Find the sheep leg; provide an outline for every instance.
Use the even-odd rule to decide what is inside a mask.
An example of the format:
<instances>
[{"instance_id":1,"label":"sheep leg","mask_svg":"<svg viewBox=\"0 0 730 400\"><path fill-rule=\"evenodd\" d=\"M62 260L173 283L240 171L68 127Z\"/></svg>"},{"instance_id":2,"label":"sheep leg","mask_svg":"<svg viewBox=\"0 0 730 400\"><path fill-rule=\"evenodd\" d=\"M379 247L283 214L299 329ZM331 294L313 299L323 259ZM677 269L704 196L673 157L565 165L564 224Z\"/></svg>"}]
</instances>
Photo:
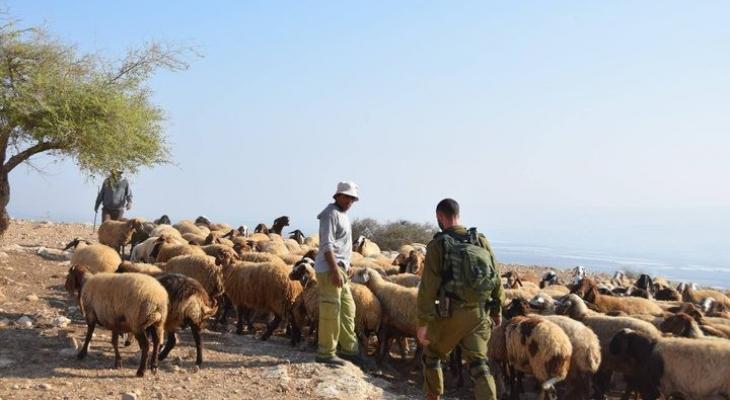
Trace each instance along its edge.
<instances>
[{"instance_id":1,"label":"sheep leg","mask_svg":"<svg viewBox=\"0 0 730 400\"><path fill-rule=\"evenodd\" d=\"M378 333L378 340L380 349L379 353L377 357L377 361L378 365L382 365L386 358L387 353L388 355L390 345L388 331L387 327L383 324L380 329Z\"/></svg>"},{"instance_id":2,"label":"sheep leg","mask_svg":"<svg viewBox=\"0 0 730 400\"><path fill-rule=\"evenodd\" d=\"M600 370L594 375L594 399L606 399L606 392L610 389L610 385L612 374L611 370Z\"/></svg>"},{"instance_id":3,"label":"sheep leg","mask_svg":"<svg viewBox=\"0 0 730 400\"><path fill-rule=\"evenodd\" d=\"M168 356L169 352L173 349L176 344L176 337L174 333L172 332L168 332L165 343L162 350L159 355L159 360L163 360Z\"/></svg>"},{"instance_id":4,"label":"sheep leg","mask_svg":"<svg viewBox=\"0 0 730 400\"><path fill-rule=\"evenodd\" d=\"M267 329L261 337L260 340L264 341L268 340L271 335L272 335L274 331L279 325L281 323L282 317L277 314L275 314L275 316L273 320L267 325Z\"/></svg>"},{"instance_id":5,"label":"sheep leg","mask_svg":"<svg viewBox=\"0 0 730 400\"><path fill-rule=\"evenodd\" d=\"M200 332L200 328L194 324L190 326L193 337L195 342L196 348L196 365L201 366L203 362L202 347Z\"/></svg>"},{"instance_id":6,"label":"sheep leg","mask_svg":"<svg viewBox=\"0 0 730 400\"><path fill-rule=\"evenodd\" d=\"M87 331L84 344L80 352L78 354L76 359L81 360L85 358L88 352L88 348L95 328L95 322L87 322Z\"/></svg>"},{"instance_id":7,"label":"sheep leg","mask_svg":"<svg viewBox=\"0 0 730 400\"><path fill-rule=\"evenodd\" d=\"M147 328L147 329L152 339L153 346L152 347L152 353L150 363L150 368L153 374L157 374L158 364L158 355L160 346L161 338L161 330L154 326Z\"/></svg>"},{"instance_id":8,"label":"sheep leg","mask_svg":"<svg viewBox=\"0 0 730 400\"><path fill-rule=\"evenodd\" d=\"M237 316L238 320L237 321L236 334L240 335L244 335L243 328L244 310L242 307L238 307L237 312Z\"/></svg>"},{"instance_id":9,"label":"sheep leg","mask_svg":"<svg viewBox=\"0 0 730 400\"><path fill-rule=\"evenodd\" d=\"M140 365L135 376L139 377L143 377L147 364L149 349L149 341L144 331L134 333L140 347L141 353Z\"/></svg>"},{"instance_id":10,"label":"sheep leg","mask_svg":"<svg viewBox=\"0 0 730 400\"><path fill-rule=\"evenodd\" d=\"M126 337L124 344L124 347L127 347L131 345L132 343L132 333L128 333L127 332Z\"/></svg>"},{"instance_id":11,"label":"sheep leg","mask_svg":"<svg viewBox=\"0 0 730 400\"><path fill-rule=\"evenodd\" d=\"M114 349L115 355L115 362L114 367L115 369L119 369L122 367L121 362L121 358L119 350L119 333L115 332L113 333L112 334L112 344Z\"/></svg>"},{"instance_id":12,"label":"sheep leg","mask_svg":"<svg viewBox=\"0 0 730 400\"><path fill-rule=\"evenodd\" d=\"M222 307L220 307L218 319L218 323L220 324L227 325L228 317L229 314L232 308L232 305L229 298L228 297L224 295L222 301Z\"/></svg>"}]
</instances>

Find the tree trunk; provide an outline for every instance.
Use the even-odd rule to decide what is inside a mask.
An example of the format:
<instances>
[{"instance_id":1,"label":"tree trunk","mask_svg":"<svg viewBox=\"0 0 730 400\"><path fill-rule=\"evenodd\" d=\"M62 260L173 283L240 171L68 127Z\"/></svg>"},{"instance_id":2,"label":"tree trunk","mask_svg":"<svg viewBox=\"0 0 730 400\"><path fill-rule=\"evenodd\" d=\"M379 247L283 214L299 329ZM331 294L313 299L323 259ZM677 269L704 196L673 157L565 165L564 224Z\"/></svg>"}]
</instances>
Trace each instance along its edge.
<instances>
[{"instance_id":1,"label":"tree trunk","mask_svg":"<svg viewBox=\"0 0 730 400\"><path fill-rule=\"evenodd\" d=\"M0 237L2 237L8 228L10 224L10 219L6 209L10 199L10 188L8 176L8 173L4 173L0 172Z\"/></svg>"}]
</instances>

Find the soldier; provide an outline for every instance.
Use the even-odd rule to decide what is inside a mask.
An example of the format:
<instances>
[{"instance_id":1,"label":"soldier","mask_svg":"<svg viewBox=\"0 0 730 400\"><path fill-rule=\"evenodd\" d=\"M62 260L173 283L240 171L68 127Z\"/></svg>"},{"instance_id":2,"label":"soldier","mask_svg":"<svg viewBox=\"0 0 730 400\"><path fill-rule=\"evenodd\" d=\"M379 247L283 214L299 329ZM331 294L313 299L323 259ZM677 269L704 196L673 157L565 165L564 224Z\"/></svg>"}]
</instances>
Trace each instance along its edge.
<instances>
[{"instance_id":1,"label":"soldier","mask_svg":"<svg viewBox=\"0 0 730 400\"><path fill-rule=\"evenodd\" d=\"M117 170L112 170L110 176L104 180L95 202L95 212L98 212L99 205L102 205L102 222L109 220L118 220L123 218L124 210L130 210L132 203L132 193L128 181L122 177L121 171Z\"/></svg>"},{"instance_id":2,"label":"soldier","mask_svg":"<svg viewBox=\"0 0 730 400\"><path fill-rule=\"evenodd\" d=\"M438 400L443 393L443 375L440 364L457 345L461 345L470 376L474 384L474 394L476 399L496 400L495 382L488 368L486 355L488 342L492 327L501 324L501 306L505 298L492 250L485 236L477 233L475 228L467 229L460 224L459 205L454 199L444 199L436 207L436 217L441 230L428 245L424 269L417 300L419 327L417 331L418 340L424 347L423 359L424 389L429 400ZM487 317L489 313L493 324Z\"/></svg>"}]
</instances>

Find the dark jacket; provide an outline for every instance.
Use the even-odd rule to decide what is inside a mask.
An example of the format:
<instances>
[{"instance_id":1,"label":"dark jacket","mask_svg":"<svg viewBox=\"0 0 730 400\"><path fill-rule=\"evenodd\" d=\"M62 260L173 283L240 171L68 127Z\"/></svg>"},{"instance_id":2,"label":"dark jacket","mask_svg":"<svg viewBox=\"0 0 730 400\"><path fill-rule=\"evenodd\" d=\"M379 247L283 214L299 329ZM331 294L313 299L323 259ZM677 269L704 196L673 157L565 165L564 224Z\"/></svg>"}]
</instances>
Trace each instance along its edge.
<instances>
[{"instance_id":1,"label":"dark jacket","mask_svg":"<svg viewBox=\"0 0 730 400\"><path fill-rule=\"evenodd\" d=\"M124 209L125 205L132 202L132 193L129 184L126 179L121 179L113 183L107 178L103 183L102 188L98 194L95 204L95 210L97 210L102 203L105 209L112 210L117 210Z\"/></svg>"}]
</instances>

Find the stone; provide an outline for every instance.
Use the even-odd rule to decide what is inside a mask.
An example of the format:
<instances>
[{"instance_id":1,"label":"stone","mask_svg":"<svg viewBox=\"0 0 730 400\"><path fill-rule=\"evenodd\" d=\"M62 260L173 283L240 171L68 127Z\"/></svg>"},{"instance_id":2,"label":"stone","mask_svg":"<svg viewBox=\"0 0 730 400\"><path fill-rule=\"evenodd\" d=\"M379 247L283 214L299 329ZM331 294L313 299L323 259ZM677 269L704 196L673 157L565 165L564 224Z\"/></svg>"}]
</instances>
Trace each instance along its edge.
<instances>
[{"instance_id":1,"label":"stone","mask_svg":"<svg viewBox=\"0 0 730 400\"><path fill-rule=\"evenodd\" d=\"M77 353L77 351L76 349L66 348L67 349L62 349L59 353L60 356L64 358L75 357Z\"/></svg>"},{"instance_id":2,"label":"stone","mask_svg":"<svg viewBox=\"0 0 730 400\"><path fill-rule=\"evenodd\" d=\"M32 328L33 326L33 322L31 318L27 316L22 316L16 321L16 325L20 327L27 328Z\"/></svg>"},{"instance_id":3,"label":"stone","mask_svg":"<svg viewBox=\"0 0 730 400\"><path fill-rule=\"evenodd\" d=\"M63 328L67 326L67 325L72 321L64 316L59 316L54 318L53 318L51 322L53 326L59 328Z\"/></svg>"},{"instance_id":4,"label":"stone","mask_svg":"<svg viewBox=\"0 0 730 400\"><path fill-rule=\"evenodd\" d=\"M39 300L39 298L38 296L34 294L29 294L31 295L26 296L25 300L27 301L34 302Z\"/></svg>"},{"instance_id":5,"label":"stone","mask_svg":"<svg viewBox=\"0 0 730 400\"><path fill-rule=\"evenodd\" d=\"M126 392L128 393L123 393L121 397L121 400L136 400L138 399L138 395L136 393L132 392Z\"/></svg>"},{"instance_id":6,"label":"stone","mask_svg":"<svg viewBox=\"0 0 730 400\"><path fill-rule=\"evenodd\" d=\"M1 320L0 318L0 328L6 327L6 326L10 325L10 320L6 318L2 318Z\"/></svg>"},{"instance_id":7,"label":"stone","mask_svg":"<svg viewBox=\"0 0 730 400\"><path fill-rule=\"evenodd\" d=\"M71 257L71 253L64 251L56 249L48 249L44 247L40 247L36 250L36 254L42 257L42 258L54 261L68 261Z\"/></svg>"},{"instance_id":8,"label":"stone","mask_svg":"<svg viewBox=\"0 0 730 400\"><path fill-rule=\"evenodd\" d=\"M4 368L14 364L14 360L6 358L0 358L0 368Z\"/></svg>"},{"instance_id":9,"label":"stone","mask_svg":"<svg viewBox=\"0 0 730 400\"><path fill-rule=\"evenodd\" d=\"M38 387L39 389L49 391L47 390L52 390L53 388L50 384L45 383L38 385Z\"/></svg>"}]
</instances>

